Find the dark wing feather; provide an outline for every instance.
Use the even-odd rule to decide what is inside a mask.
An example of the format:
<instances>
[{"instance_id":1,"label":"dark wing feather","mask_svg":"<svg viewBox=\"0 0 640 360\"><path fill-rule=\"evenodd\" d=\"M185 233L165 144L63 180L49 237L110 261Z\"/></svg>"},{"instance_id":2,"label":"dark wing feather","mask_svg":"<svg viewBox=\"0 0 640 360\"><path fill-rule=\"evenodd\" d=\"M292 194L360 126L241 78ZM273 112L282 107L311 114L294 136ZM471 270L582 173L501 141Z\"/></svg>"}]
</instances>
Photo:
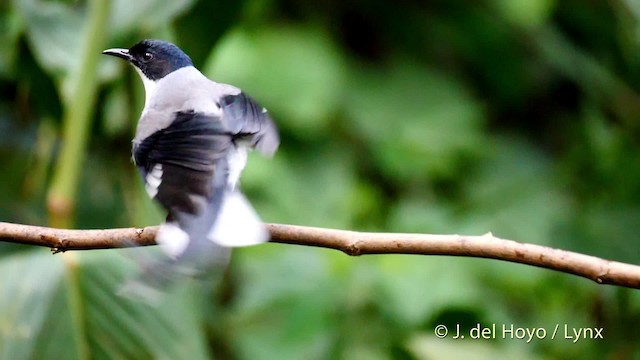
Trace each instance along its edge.
<instances>
[{"instance_id":1,"label":"dark wing feather","mask_svg":"<svg viewBox=\"0 0 640 360\"><path fill-rule=\"evenodd\" d=\"M219 118L194 112L179 112L169 127L157 131L138 144L134 144L133 153L134 160L146 183L148 175L158 163L162 165L161 181L155 197L170 213L181 212L196 214L200 212L206 204L206 200L210 200L214 195L215 188L214 175L223 162L225 156L231 145L232 135L223 126ZM227 173L225 168L221 173ZM220 182L224 183L224 178Z\"/></svg>"},{"instance_id":2,"label":"dark wing feather","mask_svg":"<svg viewBox=\"0 0 640 360\"><path fill-rule=\"evenodd\" d=\"M220 103L224 115L225 121L231 132L238 137L245 137L250 139L252 146L259 150L261 153L271 155L277 150L279 143L279 137L277 129L273 121L264 107L260 106L256 101L242 92L235 95L228 95L221 98Z\"/></svg>"}]
</instances>

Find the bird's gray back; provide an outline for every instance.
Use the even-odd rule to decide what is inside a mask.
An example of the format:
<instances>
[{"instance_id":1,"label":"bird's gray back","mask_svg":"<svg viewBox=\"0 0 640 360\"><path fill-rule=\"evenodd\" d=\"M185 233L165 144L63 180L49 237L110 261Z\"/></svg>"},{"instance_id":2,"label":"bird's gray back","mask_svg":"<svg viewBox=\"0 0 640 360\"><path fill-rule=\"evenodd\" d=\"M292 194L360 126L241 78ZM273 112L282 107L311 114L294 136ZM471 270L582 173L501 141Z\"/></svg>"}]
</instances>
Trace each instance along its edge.
<instances>
[{"instance_id":1,"label":"bird's gray back","mask_svg":"<svg viewBox=\"0 0 640 360\"><path fill-rule=\"evenodd\" d=\"M194 67L184 67L151 84L145 84L145 91L150 92L138 123L134 143L138 143L155 132L169 126L175 117L176 112L185 111L194 111L208 115L213 115L218 118L223 119L219 101L223 96L240 94L240 89L230 85L214 82L208 79Z\"/></svg>"}]
</instances>

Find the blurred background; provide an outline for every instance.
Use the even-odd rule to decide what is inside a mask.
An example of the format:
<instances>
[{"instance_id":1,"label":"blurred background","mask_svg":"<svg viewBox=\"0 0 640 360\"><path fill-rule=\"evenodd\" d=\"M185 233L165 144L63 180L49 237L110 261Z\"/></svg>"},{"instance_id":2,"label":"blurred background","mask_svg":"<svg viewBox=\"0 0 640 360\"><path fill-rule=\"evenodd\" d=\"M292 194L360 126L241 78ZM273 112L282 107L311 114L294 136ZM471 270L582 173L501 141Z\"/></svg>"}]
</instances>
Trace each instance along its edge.
<instances>
[{"instance_id":1,"label":"blurred background","mask_svg":"<svg viewBox=\"0 0 640 360\"><path fill-rule=\"evenodd\" d=\"M0 0L0 220L20 223L75 228L104 228L153 225L162 222L162 212L148 200L130 158L130 142L145 96L138 75L122 61L99 55L104 48L130 46L143 38L160 38L178 43L209 78L238 85L268 108L281 129L282 147L272 160L251 156L241 185L265 221L368 231L480 234L490 231L500 237L566 249L631 263L639 262L640 194L640 3L632 0L526 0L440 1L272 0L216 1L106 0L66 1ZM537 268L488 260L446 257L387 255L352 258L335 251L273 243L235 251L229 270L216 283L206 287L186 284L155 308L115 295L124 278L133 270L131 259L151 249L86 251L52 256L48 249L0 243L0 357L4 359L330 359L640 359L640 293L631 290L599 285L584 279ZM467 329L477 324L545 328L549 337L554 327L603 327L604 340L533 339L452 340L434 337L436 324Z\"/></svg>"}]
</instances>

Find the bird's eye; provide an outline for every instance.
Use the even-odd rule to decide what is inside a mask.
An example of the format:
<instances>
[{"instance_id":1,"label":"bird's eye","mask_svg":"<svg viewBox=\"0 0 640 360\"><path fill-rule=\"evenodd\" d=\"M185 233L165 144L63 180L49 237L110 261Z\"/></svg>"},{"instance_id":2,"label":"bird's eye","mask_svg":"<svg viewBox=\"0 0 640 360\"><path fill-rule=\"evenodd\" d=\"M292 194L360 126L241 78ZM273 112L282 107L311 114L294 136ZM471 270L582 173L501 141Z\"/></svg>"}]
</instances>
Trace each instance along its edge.
<instances>
[{"instance_id":1,"label":"bird's eye","mask_svg":"<svg viewBox=\"0 0 640 360\"><path fill-rule=\"evenodd\" d=\"M143 54L143 60L145 61L149 61L153 59L153 54L149 52L147 52Z\"/></svg>"}]
</instances>

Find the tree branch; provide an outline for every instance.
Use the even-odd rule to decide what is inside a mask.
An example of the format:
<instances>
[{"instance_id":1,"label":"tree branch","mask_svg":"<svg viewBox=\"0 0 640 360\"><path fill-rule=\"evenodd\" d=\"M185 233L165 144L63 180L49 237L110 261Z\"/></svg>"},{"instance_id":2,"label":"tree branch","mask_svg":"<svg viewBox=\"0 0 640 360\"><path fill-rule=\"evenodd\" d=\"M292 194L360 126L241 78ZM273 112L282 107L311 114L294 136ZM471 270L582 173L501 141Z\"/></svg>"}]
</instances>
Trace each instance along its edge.
<instances>
[{"instance_id":1,"label":"tree branch","mask_svg":"<svg viewBox=\"0 0 640 360\"><path fill-rule=\"evenodd\" d=\"M611 261L591 256L543 246L518 242L497 238L490 233L480 236L387 233L371 233L277 224L267 224L271 235L271 242L288 244L312 246L339 250L351 256L370 254L402 254L441 255L489 258L535 266L572 274L592 280L600 284L609 284L633 288L640 288L640 266ZM111 229L103 230L71 230L32 226L0 222L0 241L45 246L51 248L54 253L71 250L103 249L153 245L157 227Z\"/></svg>"}]
</instances>

